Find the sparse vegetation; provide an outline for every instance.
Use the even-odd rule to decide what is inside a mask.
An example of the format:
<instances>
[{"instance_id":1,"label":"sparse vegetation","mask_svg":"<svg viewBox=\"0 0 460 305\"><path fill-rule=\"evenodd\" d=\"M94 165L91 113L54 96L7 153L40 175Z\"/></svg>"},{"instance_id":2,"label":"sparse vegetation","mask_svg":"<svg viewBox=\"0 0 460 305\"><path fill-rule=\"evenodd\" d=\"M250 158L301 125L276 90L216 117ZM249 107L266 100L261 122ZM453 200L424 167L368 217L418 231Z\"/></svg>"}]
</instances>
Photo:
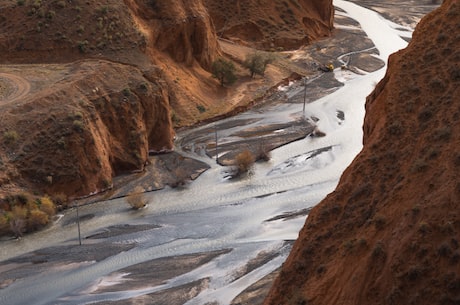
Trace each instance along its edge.
<instances>
[{"instance_id":1,"label":"sparse vegetation","mask_svg":"<svg viewBox=\"0 0 460 305\"><path fill-rule=\"evenodd\" d=\"M130 88L127 87L123 89L122 92L125 97L129 97L131 95L131 91Z\"/></svg>"},{"instance_id":2,"label":"sparse vegetation","mask_svg":"<svg viewBox=\"0 0 460 305\"><path fill-rule=\"evenodd\" d=\"M79 50L81 53L85 53L87 51L87 47L89 43L87 40L83 40L85 41L79 41L77 45Z\"/></svg>"},{"instance_id":3,"label":"sparse vegetation","mask_svg":"<svg viewBox=\"0 0 460 305\"><path fill-rule=\"evenodd\" d=\"M28 228L29 226L31 230L36 230L43 227L44 226L49 222L49 216L44 212L40 210L36 209L30 211L28 222Z\"/></svg>"},{"instance_id":4,"label":"sparse vegetation","mask_svg":"<svg viewBox=\"0 0 460 305\"><path fill-rule=\"evenodd\" d=\"M188 180L190 179L189 175L187 173L182 167L178 166L172 171L174 181L170 183L170 185L173 189L174 188L186 185Z\"/></svg>"},{"instance_id":5,"label":"sparse vegetation","mask_svg":"<svg viewBox=\"0 0 460 305\"><path fill-rule=\"evenodd\" d=\"M47 196L44 196L39 199L38 200L39 207L41 211L45 212L46 214L50 216L54 216L56 211L55 208L53 201Z\"/></svg>"},{"instance_id":6,"label":"sparse vegetation","mask_svg":"<svg viewBox=\"0 0 460 305\"><path fill-rule=\"evenodd\" d=\"M452 250L450 246L446 241L439 246L438 251L437 251L439 256L445 257L449 257L452 253Z\"/></svg>"},{"instance_id":7,"label":"sparse vegetation","mask_svg":"<svg viewBox=\"0 0 460 305\"><path fill-rule=\"evenodd\" d=\"M206 112L206 108L202 105L198 105L196 106L198 111L201 113L202 113Z\"/></svg>"},{"instance_id":8,"label":"sparse vegetation","mask_svg":"<svg viewBox=\"0 0 460 305\"><path fill-rule=\"evenodd\" d=\"M8 131L4 132L3 137L5 143L7 144L11 144L15 142L19 139L19 135L16 131L12 130L10 131Z\"/></svg>"},{"instance_id":9,"label":"sparse vegetation","mask_svg":"<svg viewBox=\"0 0 460 305\"><path fill-rule=\"evenodd\" d=\"M386 257L386 253L382 242L378 241L380 242L377 242L373 249L372 256L375 259L385 259Z\"/></svg>"},{"instance_id":10,"label":"sparse vegetation","mask_svg":"<svg viewBox=\"0 0 460 305\"><path fill-rule=\"evenodd\" d=\"M267 162L271 159L271 156L269 148L262 142L258 147L256 152L255 159Z\"/></svg>"},{"instance_id":11,"label":"sparse vegetation","mask_svg":"<svg viewBox=\"0 0 460 305\"><path fill-rule=\"evenodd\" d=\"M243 64L250 72L251 78L254 78L256 74L261 76L265 76L264 75L267 65L273 62L275 58L273 54L269 53L265 53L257 52L247 56Z\"/></svg>"},{"instance_id":12,"label":"sparse vegetation","mask_svg":"<svg viewBox=\"0 0 460 305\"><path fill-rule=\"evenodd\" d=\"M239 175L249 172L252 168L255 162L255 160L254 156L251 151L247 150L245 150L236 155L235 159L236 169L236 174Z\"/></svg>"},{"instance_id":13,"label":"sparse vegetation","mask_svg":"<svg viewBox=\"0 0 460 305\"><path fill-rule=\"evenodd\" d=\"M212 73L213 77L217 78L222 86L226 84L232 85L237 79L235 72L236 69L233 63L230 61L221 58L219 59L218 59L212 63Z\"/></svg>"},{"instance_id":14,"label":"sparse vegetation","mask_svg":"<svg viewBox=\"0 0 460 305\"><path fill-rule=\"evenodd\" d=\"M429 224L423 221L421 222L420 222L418 227L418 231L423 234L427 233L430 229Z\"/></svg>"},{"instance_id":15,"label":"sparse vegetation","mask_svg":"<svg viewBox=\"0 0 460 305\"><path fill-rule=\"evenodd\" d=\"M73 127L76 131L81 132L83 131L85 127L83 122L82 121L77 119L73 121Z\"/></svg>"},{"instance_id":16,"label":"sparse vegetation","mask_svg":"<svg viewBox=\"0 0 460 305\"><path fill-rule=\"evenodd\" d=\"M55 215L55 207L53 201L47 196L37 197L27 193L21 193L16 195L7 197L2 200L8 203L8 208L5 210L0 210L0 235L12 234L16 237L21 237L26 232L32 232L45 226L50 222L51 217Z\"/></svg>"},{"instance_id":17,"label":"sparse vegetation","mask_svg":"<svg viewBox=\"0 0 460 305\"><path fill-rule=\"evenodd\" d=\"M127 202L133 209L137 210L142 208L146 206L147 205L147 201L145 197L144 190L141 186L138 186L134 188L133 192L129 194L126 198Z\"/></svg>"},{"instance_id":18,"label":"sparse vegetation","mask_svg":"<svg viewBox=\"0 0 460 305\"><path fill-rule=\"evenodd\" d=\"M373 220L374 225L377 230L381 230L383 229L386 222L386 218L384 216L380 215L376 215Z\"/></svg>"}]
</instances>

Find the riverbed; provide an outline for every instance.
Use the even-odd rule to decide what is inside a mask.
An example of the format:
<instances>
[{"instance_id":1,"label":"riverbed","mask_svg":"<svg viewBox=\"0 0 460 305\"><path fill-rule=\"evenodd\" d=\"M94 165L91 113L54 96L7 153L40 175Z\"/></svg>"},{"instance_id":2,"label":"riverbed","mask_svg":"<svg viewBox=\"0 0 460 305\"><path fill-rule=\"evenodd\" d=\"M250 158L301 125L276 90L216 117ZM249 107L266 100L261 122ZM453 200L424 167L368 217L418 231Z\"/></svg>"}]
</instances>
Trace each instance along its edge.
<instances>
[{"instance_id":1,"label":"riverbed","mask_svg":"<svg viewBox=\"0 0 460 305\"><path fill-rule=\"evenodd\" d=\"M76 209L67 210L55 224L44 231L16 240L2 242L0 253L0 304L200 304L260 304L277 271L285 260L311 208L335 188L342 173L361 149L365 99L385 73L386 62L390 54L406 46L413 28L394 23L376 12L347 1L336 0L336 29L341 34L310 48L328 49L329 59L337 65L332 73L317 72L307 79L293 82L281 87L261 105L237 116L178 133L175 150L184 157L196 160L205 165L191 184L173 189L169 187L145 193L149 204L143 209L136 211L130 209L123 196L80 207L79 213L82 242L79 246ZM259 145L270 145L271 157L268 162L257 162L249 174L233 179L229 174L230 169L225 160L231 160L236 151L253 148ZM287 54L300 65L312 65L316 62L309 47ZM344 37L357 37L357 43L349 42L333 49ZM314 130L320 130L323 136L310 136Z\"/></svg>"}]
</instances>

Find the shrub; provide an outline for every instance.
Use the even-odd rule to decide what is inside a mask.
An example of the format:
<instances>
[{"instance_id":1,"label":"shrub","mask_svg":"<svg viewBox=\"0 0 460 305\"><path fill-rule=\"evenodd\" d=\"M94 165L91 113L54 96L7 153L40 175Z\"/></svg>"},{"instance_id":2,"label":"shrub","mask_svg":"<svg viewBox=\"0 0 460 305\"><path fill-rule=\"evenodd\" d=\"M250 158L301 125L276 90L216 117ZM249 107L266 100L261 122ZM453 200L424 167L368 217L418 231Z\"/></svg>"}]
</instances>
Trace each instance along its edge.
<instances>
[{"instance_id":1,"label":"shrub","mask_svg":"<svg viewBox=\"0 0 460 305\"><path fill-rule=\"evenodd\" d=\"M237 168L237 172L240 174L246 173L253 167L255 160L255 159L251 151L247 150L245 150L235 156L235 161Z\"/></svg>"},{"instance_id":2,"label":"shrub","mask_svg":"<svg viewBox=\"0 0 460 305\"><path fill-rule=\"evenodd\" d=\"M19 139L19 135L16 131L12 130L13 131L8 131L4 132L3 136L5 144L10 144L15 142Z\"/></svg>"},{"instance_id":3,"label":"shrub","mask_svg":"<svg viewBox=\"0 0 460 305\"><path fill-rule=\"evenodd\" d=\"M274 57L272 54L268 53L263 53L257 52L247 56L243 64L250 72L252 79L257 74L263 76L265 72L267 65L273 62L274 61Z\"/></svg>"},{"instance_id":4,"label":"shrub","mask_svg":"<svg viewBox=\"0 0 460 305\"><path fill-rule=\"evenodd\" d=\"M198 105L196 106L198 111L201 113L202 113L206 112L206 108L205 107L201 105Z\"/></svg>"},{"instance_id":5,"label":"shrub","mask_svg":"<svg viewBox=\"0 0 460 305\"><path fill-rule=\"evenodd\" d=\"M220 58L213 62L212 65L211 69L213 77L217 78L220 82L221 86L223 86L226 84L233 84L237 79L237 78L235 74L235 67L233 63L222 58Z\"/></svg>"},{"instance_id":6,"label":"shrub","mask_svg":"<svg viewBox=\"0 0 460 305\"><path fill-rule=\"evenodd\" d=\"M103 6L99 9L99 13L103 15L106 15L109 11L109 7L107 6Z\"/></svg>"},{"instance_id":7,"label":"shrub","mask_svg":"<svg viewBox=\"0 0 460 305\"><path fill-rule=\"evenodd\" d=\"M35 209L35 210L30 211L30 213L28 219L28 226L30 230L36 230L44 226L49 223L49 218L48 214L43 211Z\"/></svg>"},{"instance_id":8,"label":"shrub","mask_svg":"<svg viewBox=\"0 0 460 305\"><path fill-rule=\"evenodd\" d=\"M377 230L382 230L386 222L386 220L384 216L380 215L376 215L373 220L374 225Z\"/></svg>"},{"instance_id":9,"label":"shrub","mask_svg":"<svg viewBox=\"0 0 460 305\"><path fill-rule=\"evenodd\" d=\"M423 270L418 266L411 266L407 272L407 277L410 281L414 281L421 277Z\"/></svg>"},{"instance_id":10,"label":"shrub","mask_svg":"<svg viewBox=\"0 0 460 305\"><path fill-rule=\"evenodd\" d=\"M125 97L129 97L131 95L131 91L130 88L124 88L122 91L122 92Z\"/></svg>"},{"instance_id":11,"label":"shrub","mask_svg":"<svg viewBox=\"0 0 460 305\"><path fill-rule=\"evenodd\" d=\"M140 89L144 90L148 90L148 86L147 83L144 82L139 85Z\"/></svg>"},{"instance_id":12,"label":"shrub","mask_svg":"<svg viewBox=\"0 0 460 305\"><path fill-rule=\"evenodd\" d=\"M66 7L66 1L62 0L61 0L57 2L56 1L56 5L60 8L61 8L61 9Z\"/></svg>"},{"instance_id":13,"label":"shrub","mask_svg":"<svg viewBox=\"0 0 460 305\"><path fill-rule=\"evenodd\" d=\"M85 53L87 49L87 47L89 43L87 40L83 40L85 41L79 41L77 45L79 50L81 53Z\"/></svg>"},{"instance_id":14,"label":"shrub","mask_svg":"<svg viewBox=\"0 0 460 305\"><path fill-rule=\"evenodd\" d=\"M48 215L51 216L55 215L56 211L55 210L55 206L53 202L48 196L44 196L39 199L39 204L40 210L44 212Z\"/></svg>"},{"instance_id":15,"label":"shrub","mask_svg":"<svg viewBox=\"0 0 460 305\"><path fill-rule=\"evenodd\" d=\"M21 237L25 231L26 227L26 220L28 212L26 208L21 206L14 206L9 216L9 223L11 232L17 237Z\"/></svg>"},{"instance_id":16,"label":"shrub","mask_svg":"<svg viewBox=\"0 0 460 305\"><path fill-rule=\"evenodd\" d=\"M260 160L268 162L271 158L270 150L269 149L265 144L261 143L258 147L255 158L256 160Z\"/></svg>"},{"instance_id":17,"label":"shrub","mask_svg":"<svg viewBox=\"0 0 460 305\"><path fill-rule=\"evenodd\" d=\"M447 257L451 255L452 251L448 243L444 242L438 248L438 255L443 257Z\"/></svg>"},{"instance_id":18,"label":"shrub","mask_svg":"<svg viewBox=\"0 0 460 305\"><path fill-rule=\"evenodd\" d=\"M63 208L67 205L68 199L67 195L63 193L58 193L54 195L52 200L55 204L55 206L59 208Z\"/></svg>"},{"instance_id":19,"label":"shrub","mask_svg":"<svg viewBox=\"0 0 460 305\"><path fill-rule=\"evenodd\" d=\"M17 5L19 6L23 6L25 4L25 0L17 0Z\"/></svg>"},{"instance_id":20,"label":"shrub","mask_svg":"<svg viewBox=\"0 0 460 305\"><path fill-rule=\"evenodd\" d=\"M11 231L15 236L16 237L21 237L25 231L25 225L26 223L24 219L22 218L12 218L9 222Z\"/></svg>"},{"instance_id":21,"label":"shrub","mask_svg":"<svg viewBox=\"0 0 460 305\"><path fill-rule=\"evenodd\" d=\"M145 200L144 190L141 186L137 186L133 191L133 192L128 195L126 199L128 203L133 209L137 210L142 208L146 206L147 202L146 198Z\"/></svg>"},{"instance_id":22,"label":"shrub","mask_svg":"<svg viewBox=\"0 0 460 305\"><path fill-rule=\"evenodd\" d=\"M81 132L84 130L84 123L80 120L74 120L73 123L73 127L76 131Z\"/></svg>"},{"instance_id":23,"label":"shrub","mask_svg":"<svg viewBox=\"0 0 460 305\"><path fill-rule=\"evenodd\" d=\"M50 20L52 20L55 16L56 15L55 11L50 11L46 13L46 18Z\"/></svg>"},{"instance_id":24,"label":"shrub","mask_svg":"<svg viewBox=\"0 0 460 305\"><path fill-rule=\"evenodd\" d=\"M9 224L7 216L5 213L0 213L0 234L2 234L8 230Z\"/></svg>"},{"instance_id":25,"label":"shrub","mask_svg":"<svg viewBox=\"0 0 460 305\"><path fill-rule=\"evenodd\" d=\"M424 234L428 232L429 232L430 228L430 226L425 222L423 221L419 223L418 230L420 233Z\"/></svg>"},{"instance_id":26,"label":"shrub","mask_svg":"<svg viewBox=\"0 0 460 305\"><path fill-rule=\"evenodd\" d=\"M181 186L183 186L187 184L187 182L190 178L186 171L182 168L181 167L177 167L173 172L174 177L174 181L169 185L173 188L175 188Z\"/></svg>"},{"instance_id":27,"label":"shrub","mask_svg":"<svg viewBox=\"0 0 460 305\"><path fill-rule=\"evenodd\" d=\"M374 248L372 253L372 257L375 259L382 258L380 259L385 259L386 257L386 253L384 249L383 243L379 241L380 242L377 242Z\"/></svg>"}]
</instances>

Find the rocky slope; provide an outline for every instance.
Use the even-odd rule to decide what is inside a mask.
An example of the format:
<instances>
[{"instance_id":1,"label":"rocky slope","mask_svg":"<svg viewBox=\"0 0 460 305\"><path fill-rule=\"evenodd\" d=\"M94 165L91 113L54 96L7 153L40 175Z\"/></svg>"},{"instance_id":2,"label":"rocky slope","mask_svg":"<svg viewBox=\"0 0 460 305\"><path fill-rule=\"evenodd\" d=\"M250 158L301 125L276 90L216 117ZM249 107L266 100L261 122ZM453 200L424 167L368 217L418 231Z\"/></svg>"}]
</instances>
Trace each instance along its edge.
<instances>
[{"instance_id":1,"label":"rocky slope","mask_svg":"<svg viewBox=\"0 0 460 305\"><path fill-rule=\"evenodd\" d=\"M83 196L106 189L111 186L113 176L142 169L146 163L149 151L163 151L171 150L174 133L171 127L170 110L167 101L167 91L164 85L155 79L161 79L160 71L153 68L142 73L137 68L105 61L86 61L57 66L35 67L23 68L19 75L32 84L30 91L23 99L2 104L0 133L2 137L0 144L0 164L2 169L0 183L6 193L8 184L31 189L39 189L49 194L63 193L73 196ZM35 80L46 75L46 83Z\"/></svg>"},{"instance_id":2,"label":"rocky slope","mask_svg":"<svg viewBox=\"0 0 460 305\"><path fill-rule=\"evenodd\" d=\"M367 100L367 112L364 127L364 148L343 175L337 188L311 212L290 255L264 304L458 304L460 300L460 213L457 205L460 200L460 135L460 64L460 7L457 0L445 0L441 7L424 18L417 27L409 46L390 57L387 74Z\"/></svg>"},{"instance_id":3,"label":"rocky slope","mask_svg":"<svg viewBox=\"0 0 460 305\"><path fill-rule=\"evenodd\" d=\"M330 36L333 26L334 8L331 1L312 0L293 0L289 1L283 0L245 0L231 1L205 0L206 5L209 9L217 31L221 37L251 45L268 50L273 49L292 49L326 36Z\"/></svg>"}]
</instances>

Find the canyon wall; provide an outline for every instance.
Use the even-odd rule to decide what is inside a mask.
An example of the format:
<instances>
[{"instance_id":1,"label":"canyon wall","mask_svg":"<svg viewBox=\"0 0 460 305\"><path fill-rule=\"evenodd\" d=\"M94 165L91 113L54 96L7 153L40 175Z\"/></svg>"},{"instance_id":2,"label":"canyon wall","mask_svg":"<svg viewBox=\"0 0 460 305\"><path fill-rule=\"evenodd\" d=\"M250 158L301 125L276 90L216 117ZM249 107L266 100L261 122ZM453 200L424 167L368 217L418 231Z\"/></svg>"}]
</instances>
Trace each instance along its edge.
<instances>
[{"instance_id":1,"label":"canyon wall","mask_svg":"<svg viewBox=\"0 0 460 305\"><path fill-rule=\"evenodd\" d=\"M290 49L297 48L320 38L330 36L333 26L334 8L331 1L316 0L312 1L304 0L284 1L278 0L274 1L264 0L244 0L232 1L204 0L205 4L209 10L219 36L234 41L269 50Z\"/></svg>"},{"instance_id":2,"label":"canyon wall","mask_svg":"<svg viewBox=\"0 0 460 305\"><path fill-rule=\"evenodd\" d=\"M460 211L458 207L460 200L460 123L460 41L459 37L460 5L456 0L445 0L441 7L423 18L418 26L408 47L390 56L387 74L367 99L367 111L364 126L364 148L342 176L336 190L312 210L293 248L264 304L342 304L458 304L460 299Z\"/></svg>"}]
</instances>

